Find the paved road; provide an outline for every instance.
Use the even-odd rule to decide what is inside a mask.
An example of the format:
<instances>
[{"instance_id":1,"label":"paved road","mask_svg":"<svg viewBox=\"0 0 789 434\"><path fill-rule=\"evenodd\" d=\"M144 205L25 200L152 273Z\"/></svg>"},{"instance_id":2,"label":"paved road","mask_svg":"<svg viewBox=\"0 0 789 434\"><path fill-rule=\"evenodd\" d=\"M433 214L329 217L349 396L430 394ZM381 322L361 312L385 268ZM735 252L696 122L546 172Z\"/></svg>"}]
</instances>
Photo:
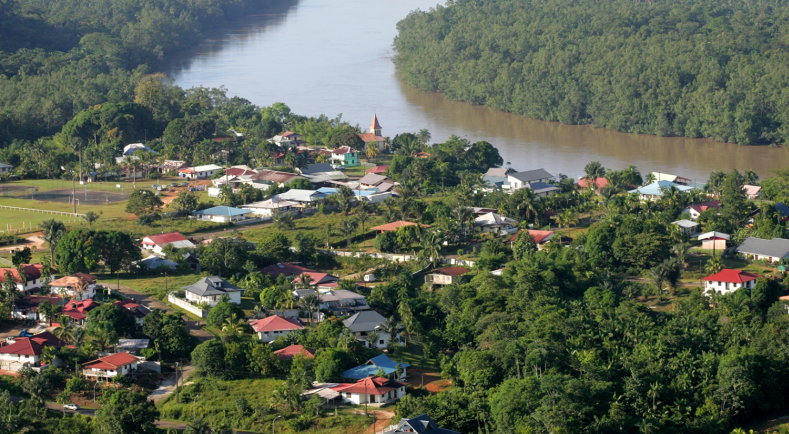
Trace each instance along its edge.
<instances>
[{"instance_id":1,"label":"paved road","mask_svg":"<svg viewBox=\"0 0 789 434\"><path fill-rule=\"evenodd\" d=\"M127 286L122 285L120 286L116 283L107 281L99 283L121 293L127 297L152 309L157 308L170 313L174 313L174 309L170 306L145 294L139 292ZM201 327L193 320L183 315L183 318L187 325L187 328L192 335L203 341L212 339L215 336L208 332Z\"/></svg>"},{"instance_id":2,"label":"paved road","mask_svg":"<svg viewBox=\"0 0 789 434\"><path fill-rule=\"evenodd\" d=\"M173 376L163 381L161 385L148 396L147 398L157 404L175 391L176 383L176 377L174 374ZM186 365L179 370L178 381L182 387L191 383L186 382L190 376L194 373L194 367L191 365Z\"/></svg>"}]
</instances>

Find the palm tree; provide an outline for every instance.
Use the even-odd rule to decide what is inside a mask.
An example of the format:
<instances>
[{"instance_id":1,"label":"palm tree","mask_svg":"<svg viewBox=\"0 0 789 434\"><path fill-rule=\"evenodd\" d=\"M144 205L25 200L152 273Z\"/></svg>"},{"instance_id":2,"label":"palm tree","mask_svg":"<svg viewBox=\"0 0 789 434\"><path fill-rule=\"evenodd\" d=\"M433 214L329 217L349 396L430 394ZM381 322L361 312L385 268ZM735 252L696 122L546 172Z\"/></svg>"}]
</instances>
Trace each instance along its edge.
<instances>
[{"instance_id":1,"label":"palm tree","mask_svg":"<svg viewBox=\"0 0 789 434\"><path fill-rule=\"evenodd\" d=\"M473 214L472 209L466 206L461 205L453 209L450 213L453 218L457 221L461 231L461 235L465 238L466 234L465 228L466 224L470 219Z\"/></svg>"},{"instance_id":2,"label":"palm tree","mask_svg":"<svg viewBox=\"0 0 789 434\"><path fill-rule=\"evenodd\" d=\"M423 236L422 244L423 250L431 262L433 267L439 262L444 241L443 235L437 231L429 231L424 238Z\"/></svg>"},{"instance_id":3,"label":"palm tree","mask_svg":"<svg viewBox=\"0 0 789 434\"><path fill-rule=\"evenodd\" d=\"M531 188L525 188L518 191L518 199L519 199L517 207L518 210L525 210L527 222L530 219L532 211L535 215L535 222L537 219L538 212L537 208L537 204L539 199Z\"/></svg>"},{"instance_id":4,"label":"palm tree","mask_svg":"<svg viewBox=\"0 0 789 434\"><path fill-rule=\"evenodd\" d=\"M390 341L394 341L395 338L399 332L402 327L400 323L396 319L394 316L390 316L385 322L382 327L381 331L389 335Z\"/></svg>"},{"instance_id":5,"label":"palm tree","mask_svg":"<svg viewBox=\"0 0 789 434\"><path fill-rule=\"evenodd\" d=\"M350 248L352 235L356 229L358 225L358 221L355 219L343 219L340 224L339 229L342 233L346 235L347 239L347 248Z\"/></svg>"},{"instance_id":6,"label":"palm tree","mask_svg":"<svg viewBox=\"0 0 789 434\"><path fill-rule=\"evenodd\" d=\"M61 315L58 319L60 326L54 329L53 332L54 335L64 342L69 343L71 342L71 337L75 327L73 321L71 317L67 315Z\"/></svg>"},{"instance_id":7,"label":"palm tree","mask_svg":"<svg viewBox=\"0 0 789 434\"><path fill-rule=\"evenodd\" d=\"M103 212L97 213L96 213L92 211L88 211L81 217L86 221L87 221L89 225L89 229L92 229L92 223L98 220Z\"/></svg>"},{"instance_id":8,"label":"palm tree","mask_svg":"<svg viewBox=\"0 0 789 434\"><path fill-rule=\"evenodd\" d=\"M668 270L662 264L656 266L649 270L649 275L655 285L658 294L658 298L662 300L663 286L668 274Z\"/></svg>"},{"instance_id":9,"label":"palm tree","mask_svg":"<svg viewBox=\"0 0 789 434\"><path fill-rule=\"evenodd\" d=\"M428 129L422 129L417 133L417 137L420 142L426 145L428 144L432 137L431 134Z\"/></svg>"},{"instance_id":10,"label":"palm tree","mask_svg":"<svg viewBox=\"0 0 789 434\"><path fill-rule=\"evenodd\" d=\"M54 256L54 251L60 239L66 232L66 228L63 222L53 219L46 220L38 225L43 229L43 239L49 244L50 252L50 264L55 265Z\"/></svg>"},{"instance_id":11,"label":"palm tree","mask_svg":"<svg viewBox=\"0 0 789 434\"><path fill-rule=\"evenodd\" d=\"M378 155L379 154L379 150L375 142L372 142L367 145L365 152L368 162L372 159L375 159Z\"/></svg>"},{"instance_id":12,"label":"palm tree","mask_svg":"<svg viewBox=\"0 0 789 434\"><path fill-rule=\"evenodd\" d=\"M683 265L686 264L686 258L692 247L691 243L680 243L673 246L673 250L676 254L678 259Z\"/></svg>"},{"instance_id":13,"label":"palm tree","mask_svg":"<svg viewBox=\"0 0 789 434\"><path fill-rule=\"evenodd\" d=\"M584 168L585 176L586 174L587 183L592 189L596 188L596 180L605 176L606 170L599 161L590 161Z\"/></svg>"},{"instance_id":14,"label":"palm tree","mask_svg":"<svg viewBox=\"0 0 789 434\"><path fill-rule=\"evenodd\" d=\"M566 209L554 217L555 220L558 225L563 228L569 228L570 226L578 223L577 218L574 212L570 209Z\"/></svg>"},{"instance_id":15,"label":"palm tree","mask_svg":"<svg viewBox=\"0 0 789 434\"><path fill-rule=\"evenodd\" d=\"M188 423L184 434L210 434L214 432L208 424L208 422L199 416L192 419L192 421Z\"/></svg>"},{"instance_id":16,"label":"palm tree","mask_svg":"<svg viewBox=\"0 0 789 434\"><path fill-rule=\"evenodd\" d=\"M361 210L356 213L356 220L358 221L361 226L362 230L361 229L363 242L364 244L365 227L365 223L369 220L371 216L368 212L364 210Z\"/></svg>"},{"instance_id":17,"label":"palm tree","mask_svg":"<svg viewBox=\"0 0 789 434\"><path fill-rule=\"evenodd\" d=\"M380 333L377 333L379 332L373 330L373 331L368 332L366 336L364 336L365 341L368 343L370 348L377 348L378 343L380 339Z\"/></svg>"},{"instance_id":18,"label":"palm tree","mask_svg":"<svg viewBox=\"0 0 789 434\"><path fill-rule=\"evenodd\" d=\"M268 315L267 309L260 304L256 304L253 309L252 314L255 319L258 319L263 318Z\"/></svg>"},{"instance_id":19,"label":"palm tree","mask_svg":"<svg viewBox=\"0 0 789 434\"><path fill-rule=\"evenodd\" d=\"M719 257L713 257L706 262L705 267L705 271L709 274L714 274L720 272L723 268L724 265L722 259Z\"/></svg>"},{"instance_id":20,"label":"palm tree","mask_svg":"<svg viewBox=\"0 0 789 434\"><path fill-rule=\"evenodd\" d=\"M244 329L243 322L241 319L237 318L237 314L233 313L231 316L224 321L221 331L226 333L230 335L239 335L243 333Z\"/></svg>"},{"instance_id":21,"label":"palm tree","mask_svg":"<svg viewBox=\"0 0 789 434\"><path fill-rule=\"evenodd\" d=\"M229 184L224 184L220 187L220 191L218 197L221 203L224 205L232 206L235 198L233 193L232 188Z\"/></svg>"},{"instance_id":22,"label":"palm tree","mask_svg":"<svg viewBox=\"0 0 789 434\"><path fill-rule=\"evenodd\" d=\"M648 185L653 183L656 182L656 177L654 173L650 172L644 180L644 185Z\"/></svg>"},{"instance_id":23,"label":"palm tree","mask_svg":"<svg viewBox=\"0 0 789 434\"><path fill-rule=\"evenodd\" d=\"M311 287L313 282L313 279L306 273L302 273L299 277L299 281L300 285L303 289L307 289Z\"/></svg>"},{"instance_id":24,"label":"palm tree","mask_svg":"<svg viewBox=\"0 0 789 434\"><path fill-rule=\"evenodd\" d=\"M86 331L84 328L78 327L74 327L70 334L70 343L75 346L79 347L83 342Z\"/></svg>"},{"instance_id":25,"label":"palm tree","mask_svg":"<svg viewBox=\"0 0 789 434\"><path fill-rule=\"evenodd\" d=\"M242 184L239 188L239 192L238 194L242 200L244 205L248 204L248 200L252 198L255 194L255 188L248 184Z\"/></svg>"},{"instance_id":26,"label":"palm tree","mask_svg":"<svg viewBox=\"0 0 789 434\"><path fill-rule=\"evenodd\" d=\"M313 312L317 311L321 301L319 295L311 293L302 297L299 301L299 306L305 310L307 310L309 314L310 322L312 325L313 319Z\"/></svg>"}]
</instances>

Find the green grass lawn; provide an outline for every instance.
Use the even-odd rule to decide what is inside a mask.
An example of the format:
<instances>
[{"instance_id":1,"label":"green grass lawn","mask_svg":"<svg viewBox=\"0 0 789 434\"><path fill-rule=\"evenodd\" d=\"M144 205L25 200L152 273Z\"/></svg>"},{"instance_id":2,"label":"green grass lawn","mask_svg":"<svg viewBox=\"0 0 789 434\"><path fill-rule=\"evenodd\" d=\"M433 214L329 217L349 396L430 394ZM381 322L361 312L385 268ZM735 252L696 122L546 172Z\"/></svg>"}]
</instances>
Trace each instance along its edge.
<instances>
[{"instance_id":1,"label":"green grass lawn","mask_svg":"<svg viewBox=\"0 0 789 434\"><path fill-rule=\"evenodd\" d=\"M247 240L255 243L264 241L280 231L290 238L297 232L310 233L318 239L318 248L325 248L326 240L326 227L330 225L333 233L330 237L330 244L336 248L346 248L346 236L339 231L340 223L346 219L353 218L353 215L345 216L341 213L322 214L318 213L310 216L295 219L296 228L293 230L281 231L273 225L260 228L255 228L244 231L244 236ZM383 224L384 220L379 216L371 216L364 226L365 236L362 241L362 227L358 227L352 238L352 243L358 243L359 247L365 249L374 247L375 234L371 232L370 228Z\"/></svg>"},{"instance_id":2,"label":"green grass lawn","mask_svg":"<svg viewBox=\"0 0 789 434\"><path fill-rule=\"evenodd\" d=\"M283 410L279 411L271 407L274 389L285 381L277 379L249 379L225 381L213 379L191 377L194 384L184 387L180 394L180 403L176 403L176 395L172 394L160 404L161 418L167 420L190 421L193 414L205 418L212 427L224 425L239 430L263 433L271 430L272 420L278 415L282 416L276 423L276 431L282 433L292 433L288 421L300 415ZM340 410L337 416L324 416L313 419L313 425L306 431L325 434L360 433L371 423L362 415L355 415L353 407L347 407ZM240 398L246 399L246 406L240 405Z\"/></svg>"}]
</instances>

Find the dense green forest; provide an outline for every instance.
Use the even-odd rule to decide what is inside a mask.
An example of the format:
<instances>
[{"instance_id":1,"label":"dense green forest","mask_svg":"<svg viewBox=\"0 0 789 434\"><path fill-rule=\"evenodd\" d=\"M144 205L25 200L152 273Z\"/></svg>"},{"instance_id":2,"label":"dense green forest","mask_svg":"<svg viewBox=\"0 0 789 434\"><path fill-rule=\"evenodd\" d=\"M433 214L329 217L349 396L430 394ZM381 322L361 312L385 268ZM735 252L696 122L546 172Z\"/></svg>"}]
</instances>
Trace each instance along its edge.
<instances>
[{"instance_id":1,"label":"dense green forest","mask_svg":"<svg viewBox=\"0 0 789 434\"><path fill-rule=\"evenodd\" d=\"M113 0L17 0L0 0L0 143L8 143L15 139L33 139L58 132L65 123L81 111L97 104L131 102L135 97L134 89L141 79L160 63L170 53L187 48L206 34L211 29L222 25L225 21L262 8L287 8L294 2L275 0L141 0L137 1Z\"/></svg>"},{"instance_id":2,"label":"dense green forest","mask_svg":"<svg viewBox=\"0 0 789 434\"><path fill-rule=\"evenodd\" d=\"M701 137L742 144L785 143L789 140L789 24L789 2L684 0L651 1L533 0L450 0L446 7L438 6L429 12L415 11L398 24L399 36L395 39L396 65L407 83L423 90L442 92L452 99L481 104L533 118L576 124L590 124L626 132L674 136Z\"/></svg>"}]
</instances>

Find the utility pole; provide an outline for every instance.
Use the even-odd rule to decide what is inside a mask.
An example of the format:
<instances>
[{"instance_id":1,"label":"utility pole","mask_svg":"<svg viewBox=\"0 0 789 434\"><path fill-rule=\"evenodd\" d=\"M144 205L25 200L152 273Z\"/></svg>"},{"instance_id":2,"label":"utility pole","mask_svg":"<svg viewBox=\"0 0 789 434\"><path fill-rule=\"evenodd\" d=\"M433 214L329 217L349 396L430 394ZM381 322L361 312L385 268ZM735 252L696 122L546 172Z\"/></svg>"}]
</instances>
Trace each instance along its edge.
<instances>
[{"instance_id":1,"label":"utility pole","mask_svg":"<svg viewBox=\"0 0 789 434\"><path fill-rule=\"evenodd\" d=\"M180 399L178 383L178 372L179 362L177 362L175 363L176 371L176 391L177 403L180 403Z\"/></svg>"},{"instance_id":2,"label":"utility pole","mask_svg":"<svg viewBox=\"0 0 789 434\"><path fill-rule=\"evenodd\" d=\"M74 214L75 218L77 216L76 199L75 189L76 187L75 178L76 174L74 175L72 179L72 201Z\"/></svg>"}]
</instances>

